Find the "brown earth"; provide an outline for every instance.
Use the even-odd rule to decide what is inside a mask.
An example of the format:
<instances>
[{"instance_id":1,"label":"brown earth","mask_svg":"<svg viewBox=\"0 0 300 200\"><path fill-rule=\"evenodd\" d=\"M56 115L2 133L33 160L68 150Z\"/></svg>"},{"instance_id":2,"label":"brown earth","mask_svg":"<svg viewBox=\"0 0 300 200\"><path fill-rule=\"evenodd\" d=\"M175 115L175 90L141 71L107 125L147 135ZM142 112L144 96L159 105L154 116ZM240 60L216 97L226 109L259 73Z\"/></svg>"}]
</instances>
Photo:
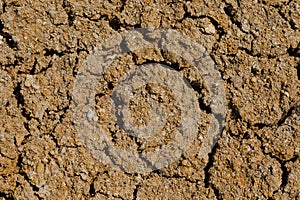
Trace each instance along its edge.
<instances>
[{"instance_id":1,"label":"brown earth","mask_svg":"<svg viewBox=\"0 0 300 200\"><path fill-rule=\"evenodd\" d=\"M300 13L300 2L296 0L264 0L260 1L232 0L177 1L161 0L110 0L104 1L82 0L54 0L50 1L30 0L0 0L0 181L0 198L5 199L300 199ZM146 174L128 173L106 166L94 157L78 136L73 120L72 109L72 95L73 83L87 56L104 40L118 32L147 27L174 29L205 47L209 55L213 58L225 84L228 109L225 128L218 141L206 159L198 156L201 138L196 138L188 151L168 167ZM119 62L130 66L152 61L160 61L172 65L172 55L161 55L155 52L135 52L125 55ZM144 102L148 94L142 92L147 90L152 91L155 85L140 89L144 96L134 99L132 111L147 108L150 102ZM107 127L115 136L116 145L123 146L134 145L131 138L118 133L114 128ZM115 83L110 76L98 92L108 96ZM167 95L162 101L165 107L173 101L167 89L163 89ZM162 145L172 139L170 129L166 129L166 141L154 141L154 147L158 142ZM135 113L136 118L141 118L136 123L146 123L149 117ZM203 111L204 120L208 118L210 114L209 105L205 105ZM96 99L98 105L105 105L105 97ZM146 150L151 150L151 145L145 145ZM176 104L169 108L176 111ZM200 131L206 131L205 124ZM176 62L179 67L184 63ZM180 71L188 76L188 72ZM111 120L109 115L106 120Z\"/></svg>"}]
</instances>

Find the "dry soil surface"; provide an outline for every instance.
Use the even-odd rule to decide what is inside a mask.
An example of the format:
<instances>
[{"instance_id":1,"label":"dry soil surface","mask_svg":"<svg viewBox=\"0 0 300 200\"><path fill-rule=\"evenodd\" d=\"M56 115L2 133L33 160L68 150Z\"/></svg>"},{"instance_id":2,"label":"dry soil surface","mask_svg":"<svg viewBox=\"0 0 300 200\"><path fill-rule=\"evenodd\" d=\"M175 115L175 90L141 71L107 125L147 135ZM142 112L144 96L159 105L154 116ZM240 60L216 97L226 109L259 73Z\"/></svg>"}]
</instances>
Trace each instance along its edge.
<instances>
[{"instance_id":1,"label":"dry soil surface","mask_svg":"<svg viewBox=\"0 0 300 200\"><path fill-rule=\"evenodd\" d=\"M300 199L300 14L300 2L296 0L206 0L202 1L158 0L52 0L48 1L34 0L0 0L0 198L5 199L217 199ZM88 55L106 39L115 34L129 30L146 27L173 29L201 44L212 58L225 84L227 112L225 127L212 151L205 157L198 156L202 138L197 136L187 151L177 160L165 168L147 173L127 173L106 165L94 157L79 136L73 120L73 112L72 91L76 77ZM116 81L126 69L144 63L157 62L166 64L186 76L189 81L194 79L183 62L166 53L151 49L140 52L130 52L114 63L115 67L103 80L102 88L98 89L96 98L99 113L109 107L107 99L116 85ZM158 145L167 144L172 138L172 127L166 127L165 136L146 145L142 140L138 142L120 132L113 122L113 116L103 115L104 126L109 130L116 146L138 148L142 151L150 151ZM150 95L158 86L150 84L140 89L130 108L136 124L143 124L150 120L149 116L140 115L139 109L147 109L151 106ZM201 81L191 83L198 94L203 119L209 119L211 112L209 102L204 102L205 90L201 88ZM160 101L163 107L167 107L176 115L169 121L176 124L178 111L171 92L166 88L159 88L166 95ZM198 131L207 132L207 124L203 123ZM154 99L160 94L154 92Z\"/></svg>"}]
</instances>

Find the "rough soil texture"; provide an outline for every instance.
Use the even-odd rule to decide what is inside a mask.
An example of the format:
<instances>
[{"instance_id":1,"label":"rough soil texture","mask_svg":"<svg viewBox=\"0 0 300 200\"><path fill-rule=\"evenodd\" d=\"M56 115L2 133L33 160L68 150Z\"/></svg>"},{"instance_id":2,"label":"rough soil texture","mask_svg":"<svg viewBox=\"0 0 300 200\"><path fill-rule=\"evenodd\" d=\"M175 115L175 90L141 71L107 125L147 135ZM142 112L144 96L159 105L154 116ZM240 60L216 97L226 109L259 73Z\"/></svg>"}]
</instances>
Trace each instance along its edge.
<instances>
[{"instance_id":1,"label":"rough soil texture","mask_svg":"<svg viewBox=\"0 0 300 200\"><path fill-rule=\"evenodd\" d=\"M152 0L109 0L105 1L81 0L55 0L49 1L33 0L0 0L0 198L5 199L300 199L300 14L300 2L296 0L223 0L186 1ZM93 157L78 136L73 122L71 93L76 76L88 54L105 39L118 32L145 27L166 28L174 29L188 36L205 47L215 62L225 84L228 109L225 128L212 152L205 158L199 158L198 153L201 138L196 138L189 150L177 161L165 168L146 174L130 174L108 167ZM179 71L181 63L168 55L163 56L155 52L134 52L125 56L120 60L121 64L135 65L151 61L160 61L170 65L177 64L175 69ZM99 105L105 105L104 94L109 94L115 83L115 75L107 78L96 99ZM117 146L137 145L110 126ZM145 95L135 98L132 110L138 110L139 101L144 101L147 97L147 93L141 93ZM141 119L135 123L146 123L150 116L141 117L138 112L133 115ZM209 105L200 106L204 115L210 115ZM164 144L172 137L168 131L165 140L153 142ZM140 90L151 91L155 84ZM167 96L164 105L170 101ZM146 150L153 147L145 145Z\"/></svg>"}]
</instances>

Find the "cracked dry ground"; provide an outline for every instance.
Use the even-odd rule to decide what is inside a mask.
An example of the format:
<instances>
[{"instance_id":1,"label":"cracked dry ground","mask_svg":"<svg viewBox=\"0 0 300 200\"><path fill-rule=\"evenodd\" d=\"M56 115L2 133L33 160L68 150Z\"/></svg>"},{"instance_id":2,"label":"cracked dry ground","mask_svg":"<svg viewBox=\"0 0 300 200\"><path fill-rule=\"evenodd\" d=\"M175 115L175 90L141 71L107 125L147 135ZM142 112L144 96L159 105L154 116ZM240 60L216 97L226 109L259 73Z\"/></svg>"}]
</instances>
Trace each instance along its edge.
<instances>
[{"instance_id":1,"label":"cracked dry ground","mask_svg":"<svg viewBox=\"0 0 300 200\"><path fill-rule=\"evenodd\" d=\"M0 0L0 182L0 199L300 199L300 20L300 2L296 0L222 0L186 1L152 0L107 0L103 1L83 0L53 0L49 1L33 0ZM71 92L76 75L88 54L105 39L118 32L145 27L167 28L174 29L187 36L205 47L215 62L225 84L228 109L225 128L212 152L202 159L198 155L200 141L195 140L190 149L178 160L166 168L146 174L129 174L108 167L94 158L79 138L72 117L72 97ZM126 55L128 62L136 63L136 53ZM153 52L147 55L147 61L155 61L156 56ZM210 109L203 110L209 115ZM169 66L178 64L172 61ZM163 61L166 57L159 57Z\"/></svg>"}]
</instances>

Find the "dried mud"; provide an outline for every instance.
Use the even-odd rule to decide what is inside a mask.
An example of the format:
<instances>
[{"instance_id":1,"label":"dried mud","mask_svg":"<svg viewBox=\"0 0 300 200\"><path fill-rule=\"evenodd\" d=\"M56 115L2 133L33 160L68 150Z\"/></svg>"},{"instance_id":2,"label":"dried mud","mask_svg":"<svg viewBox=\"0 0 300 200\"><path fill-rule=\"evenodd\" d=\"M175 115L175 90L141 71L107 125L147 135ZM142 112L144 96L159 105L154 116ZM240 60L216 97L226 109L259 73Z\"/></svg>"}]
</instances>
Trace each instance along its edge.
<instances>
[{"instance_id":1,"label":"dried mud","mask_svg":"<svg viewBox=\"0 0 300 200\"><path fill-rule=\"evenodd\" d=\"M300 199L300 14L300 2L296 0L264 0L260 1L210 0L199 1L139 0L111 0L107 1L75 0L32 1L28 0L0 0L0 195L1 199ZM146 174L130 174L108 167L93 157L79 137L73 121L72 108L72 91L75 78L87 56L105 39L118 32L146 27L173 29L191 38L204 47L215 62L225 84L228 109L225 127L217 143L207 157L202 158L198 156L201 138L195 139L190 148L180 159L165 168ZM134 52L126 55L118 62L128 67L152 61L159 61L174 67L178 71L185 64L169 55L161 55L160 52ZM96 98L97 104L105 106L105 95L109 95L115 83L114 76L110 75ZM113 134L116 145L137 147L132 138L117 132L114 127L107 126ZM135 99L133 110L140 110L139 103L143 104L148 94ZM211 112L209 105L203 102L202 108L204 119L208 119ZM146 123L150 116L142 116L137 113L138 123ZM167 96L163 103L166 107L172 100L166 89ZM166 141L155 141L152 143L166 143L173 137L167 132ZM108 123L111 116L103 116ZM176 105L171 104L171 108L176 111ZM151 145L142 147L151 150ZM205 122L201 130L206 131ZM180 72L189 76L189 72Z\"/></svg>"}]
</instances>

